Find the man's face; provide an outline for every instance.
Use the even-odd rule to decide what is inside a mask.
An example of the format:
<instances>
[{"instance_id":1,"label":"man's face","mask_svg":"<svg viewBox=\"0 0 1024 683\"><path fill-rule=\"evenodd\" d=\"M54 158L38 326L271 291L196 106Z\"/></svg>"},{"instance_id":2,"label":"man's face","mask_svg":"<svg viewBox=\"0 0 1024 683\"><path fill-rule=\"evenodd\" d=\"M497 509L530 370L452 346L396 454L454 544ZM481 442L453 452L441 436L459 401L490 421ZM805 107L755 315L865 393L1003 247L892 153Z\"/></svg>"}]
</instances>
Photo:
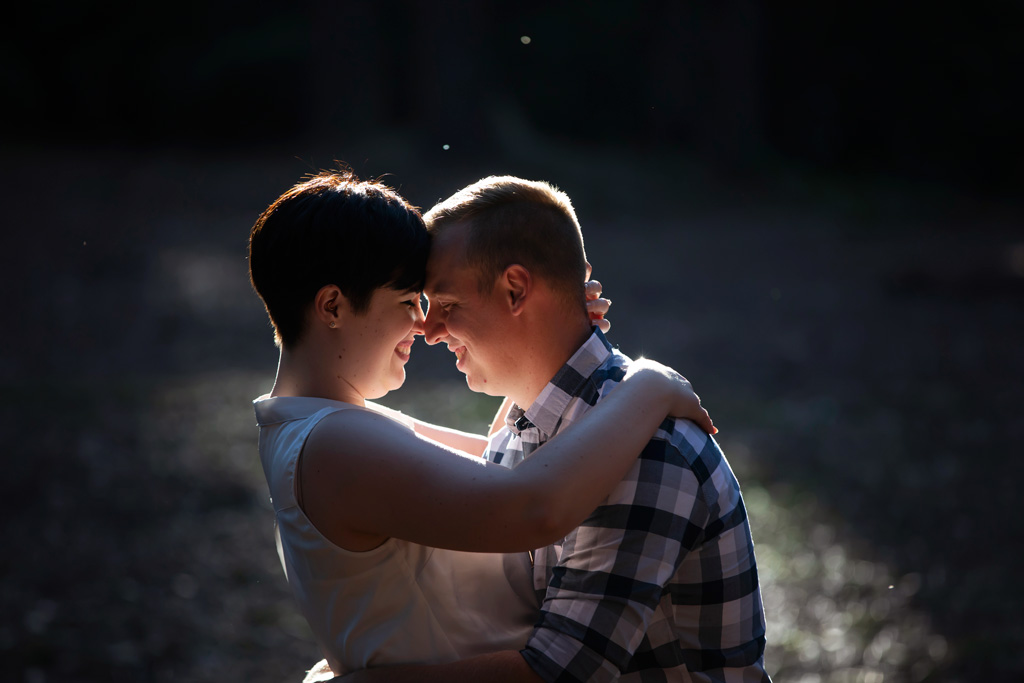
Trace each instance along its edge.
<instances>
[{"instance_id":1,"label":"man's face","mask_svg":"<svg viewBox=\"0 0 1024 683\"><path fill-rule=\"evenodd\" d=\"M516 342L509 325L511 315L501 287L494 287L490 293L480 294L477 272L467 261L465 254L465 230L463 225L452 225L434 240L428 265L425 292L429 303L425 324L425 339L428 344L446 343L457 359L456 367L466 375L469 388L474 391L496 396L508 395L514 392Z\"/></svg>"}]
</instances>

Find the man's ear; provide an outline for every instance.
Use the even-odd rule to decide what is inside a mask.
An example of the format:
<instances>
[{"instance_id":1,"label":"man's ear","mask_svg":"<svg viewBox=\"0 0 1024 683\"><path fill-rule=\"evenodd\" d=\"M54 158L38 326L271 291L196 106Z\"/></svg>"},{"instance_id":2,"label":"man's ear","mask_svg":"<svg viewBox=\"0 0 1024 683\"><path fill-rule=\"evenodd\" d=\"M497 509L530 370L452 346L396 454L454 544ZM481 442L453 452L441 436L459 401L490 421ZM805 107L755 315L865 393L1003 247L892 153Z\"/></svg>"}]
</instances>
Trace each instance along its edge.
<instances>
[{"instance_id":1,"label":"man's ear","mask_svg":"<svg viewBox=\"0 0 1024 683\"><path fill-rule=\"evenodd\" d=\"M587 261L585 261L586 269L586 274L584 280L585 281L589 281L591 278L592 271L592 267L590 263Z\"/></svg>"},{"instance_id":2,"label":"man's ear","mask_svg":"<svg viewBox=\"0 0 1024 683\"><path fill-rule=\"evenodd\" d=\"M314 324L321 324L328 327L340 327L342 314L346 311L350 310L347 299L336 285L324 285L317 293L313 302L313 318Z\"/></svg>"},{"instance_id":3,"label":"man's ear","mask_svg":"<svg viewBox=\"0 0 1024 683\"><path fill-rule=\"evenodd\" d=\"M532 292L532 277L530 273L523 265L514 264L507 267L503 273L500 280L510 311L514 315L518 315L522 312L526 302Z\"/></svg>"}]
</instances>

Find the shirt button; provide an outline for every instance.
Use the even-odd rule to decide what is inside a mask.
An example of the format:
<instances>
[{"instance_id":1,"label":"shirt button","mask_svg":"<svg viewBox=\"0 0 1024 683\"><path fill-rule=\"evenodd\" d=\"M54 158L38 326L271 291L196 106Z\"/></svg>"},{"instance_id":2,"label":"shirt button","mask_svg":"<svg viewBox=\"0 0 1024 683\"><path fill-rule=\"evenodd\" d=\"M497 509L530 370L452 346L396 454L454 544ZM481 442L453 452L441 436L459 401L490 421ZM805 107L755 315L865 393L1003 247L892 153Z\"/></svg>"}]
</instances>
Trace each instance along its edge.
<instances>
[{"instance_id":1,"label":"shirt button","mask_svg":"<svg viewBox=\"0 0 1024 683\"><path fill-rule=\"evenodd\" d=\"M523 416L516 420L515 425L518 430L522 431L526 429L530 428L534 426L525 416Z\"/></svg>"}]
</instances>

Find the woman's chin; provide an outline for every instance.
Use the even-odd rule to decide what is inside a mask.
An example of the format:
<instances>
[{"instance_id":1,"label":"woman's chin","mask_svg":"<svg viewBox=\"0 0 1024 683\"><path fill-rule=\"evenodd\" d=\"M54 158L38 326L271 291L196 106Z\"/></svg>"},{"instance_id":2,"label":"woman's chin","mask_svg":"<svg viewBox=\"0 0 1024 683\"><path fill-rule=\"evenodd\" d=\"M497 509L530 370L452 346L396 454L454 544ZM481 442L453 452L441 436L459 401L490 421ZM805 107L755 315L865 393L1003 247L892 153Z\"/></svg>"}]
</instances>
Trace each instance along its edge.
<instances>
[{"instance_id":1,"label":"woman's chin","mask_svg":"<svg viewBox=\"0 0 1024 683\"><path fill-rule=\"evenodd\" d=\"M375 400L384 396L390 392L398 389L404 384L406 377L404 367L400 370L400 374L397 373L387 381L382 383L371 392L364 397L368 400Z\"/></svg>"}]
</instances>

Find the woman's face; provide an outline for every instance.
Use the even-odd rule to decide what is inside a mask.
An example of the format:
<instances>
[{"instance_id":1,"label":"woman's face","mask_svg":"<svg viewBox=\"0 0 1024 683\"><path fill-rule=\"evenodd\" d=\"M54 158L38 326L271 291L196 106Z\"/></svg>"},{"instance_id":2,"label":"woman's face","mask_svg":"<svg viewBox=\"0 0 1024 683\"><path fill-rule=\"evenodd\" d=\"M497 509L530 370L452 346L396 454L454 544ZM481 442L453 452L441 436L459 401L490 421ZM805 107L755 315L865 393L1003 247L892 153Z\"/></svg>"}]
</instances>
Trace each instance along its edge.
<instances>
[{"instance_id":1,"label":"woman's face","mask_svg":"<svg viewBox=\"0 0 1024 683\"><path fill-rule=\"evenodd\" d=\"M421 305L421 293L417 291L398 291L387 288L379 288L373 293L367 310L361 314L351 314L343 323L338 353L345 366L345 379L365 399L376 399L401 386L405 379L405 363L409 360L411 349L415 336L424 334L424 317Z\"/></svg>"}]
</instances>

